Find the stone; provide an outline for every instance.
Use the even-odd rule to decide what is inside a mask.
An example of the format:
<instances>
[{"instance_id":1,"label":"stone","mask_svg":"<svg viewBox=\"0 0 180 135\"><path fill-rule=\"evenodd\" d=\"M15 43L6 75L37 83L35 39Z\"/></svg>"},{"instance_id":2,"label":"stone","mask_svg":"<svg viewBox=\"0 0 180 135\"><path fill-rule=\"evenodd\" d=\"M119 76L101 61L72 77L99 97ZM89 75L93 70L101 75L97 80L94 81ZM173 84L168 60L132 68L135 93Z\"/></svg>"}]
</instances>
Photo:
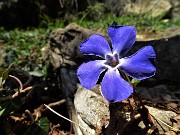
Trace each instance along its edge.
<instances>
[{"instance_id":1,"label":"stone","mask_svg":"<svg viewBox=\"0 0 180 135\"><path fill-rule=\"evenodd\" d=\"M64 68L60 68L59 71L60 77L59 75L60 82L59 86L61 91L64 98L73 97L77 89L77 86L76 85L78 81L78 79L76 74L76 70Z\"/></svg>"},{"instance_id":2,"label":"stone","mask_svg":"<svg viewBox=\"0 0 180 135\"><path fill-rule=\"evenodd\" d=\"M78 85L78 87L77 91L75 95L74 102L75 108L77 112L81 118L84 122L85 123L91 127L88 128L94 129L98 128L100 131L102 128L102 126L107 126L109 122L110 113L109 110L109 103L100 95L92 91L88 90L80 85ZM99 91L100 87L98 84L94 89L97 89L94 91Z\"/></svg>"},{"instance_id":3,"label":"stone","mask_svg":"<svg viewBox=\"0 0 180 135\"><path fill-rule=\"evenodd\" d=\"M169 131L165 132L165 134L163 135L178 135L173 131Z\"/></svg>"},{"instance_id":4,"label":"stone","mask_svg":"<svg viewBox=\"0 0 180 135\"><path fill-rule=\"evenodd\" d=\"M80 60L77 59L82 58L82 55L79 50L79 45L91 35L96 32L94 32L88 29L83 28L78 25L74 23L72 23L65 28L63 29L60 28L55 30L51 32L49 39L48 47L45 47L42 52L43 52L43 57L45 58L44 61L47 58L49 58L55 69L62 66L71 65L76 65L75 61L76 62ZM52 57L56 55L58 55L58 57ZM58 48L58 52L57 50Z\"/></svg>"},{"instance_id":5,"label":"stone","mask_svg":"<svg viewBox=\"0 0 180 135\"><path fill-rule=\"evenodd\" d=\"M172 10L172 18L175 19L180 19L180 15L179 17L180 13L180 1L178 0L170 0L170 2L171 2L173 7Z\"/></svg>"},{"instance_id":6,"label":"stone","mask_svg":"<svg viewBox=\"0 0 180 135\"><path fill-rule=\"evenodd\" d=\"M171 119L171 120L173 124L173 129L174 127L177 132L178 132L178 129L180 133L180 114L178 114L178 115Z\"/></svg>"},{"instance_id":7,"label":"stone","mask_svg":"<svg viewBox=\"0 0 180 135\"><path fill-rule=\"evenodd\" d=\"M124 8L127 3L129 3L130 5L131 1L132 0L106 0L105 3L106 6L108 10L109 10L117 16L120 16L124 14L125 13Z\"/></svg>"},{"instance_id":8,"label":"stone","mask_svg":"<svg viewBox=\"0 0 180 135\"><path fill-rule=\"evenodd\" d=\"M159 102L163 103L164 102L168 103L171 102L178 102L180 101L176 96L176 95L172 93L170 89L169 89L167 85L157 85L153 87L138 87L136 88L139 93L140 93L141 97L149 100L152 102L156 103Z\"/></svg>"},{"instance_id":9,"label":"stone","mask_svg":"<svg viewBox=\"0 0 180 135\"><path fill-rule=\"evenodd\" d=\"M170 13L172 6L170 2L171 1L165 0L150 0L152 1L146 0L127 0L108 0L104 3L106 3L107 8L117 15L119 16L123 14L129 14L127 13L133 14L131 13L138 15L147 13L146 14L150 16L148 17L153 17L164 16Z\"/></svg>"},{"instance_id":10,"label":"stone","mask_svg":"<svg viewBox=\"0 0 180 135\"><path fill-rule=\"evenodd\" d=\"M173 126L171 120L171 118L176 117L174 116L178 116L177 115L175 112L162 110L158 109L157 109L153 107L146 106L146 107L149 111L149 112L151 115L152 121L153 119L153 124L156 125L159 131L159 133L162 133L160 134L164 133L164 129L165 131L169 131L170 130L168 126L163 123L165 123L171 126ZM163 126L163 130L162 128Z\"/></svg>"},{"instance_id":11,"label":"stone","mask_svg":"<svg viewBox=\"0 0 180 135\"><path fill-rule=\"evenodd\" d=\"M152 1L146 0L136 0L136 2L130 4L126 4L125 7L125 12L130 13L134 13L138 15L139 14L145 14L145 13L149 15L149 17L154 17L163 16L170 12L170 10L172 7L171 3L167 0L150 0Z\"/></svg>"}]
</instances>

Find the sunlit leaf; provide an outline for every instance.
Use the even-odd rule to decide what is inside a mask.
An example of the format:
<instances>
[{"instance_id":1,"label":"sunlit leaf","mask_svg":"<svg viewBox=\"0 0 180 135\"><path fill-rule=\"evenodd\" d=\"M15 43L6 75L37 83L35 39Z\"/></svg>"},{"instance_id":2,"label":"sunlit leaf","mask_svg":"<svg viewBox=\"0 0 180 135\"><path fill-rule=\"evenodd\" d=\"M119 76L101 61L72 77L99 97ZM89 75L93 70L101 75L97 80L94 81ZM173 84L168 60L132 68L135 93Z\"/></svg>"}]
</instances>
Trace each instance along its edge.
<instances>
[{"instance_id":1,"label":"sunlit leaf","mask_svg":"<svg viewBox=\"0 0 180 135\"><path fill-rule=\"evenodd\" d=\"M7 77L8 79L9 70L13 64L14 63L10 64L8 68L6 69L0 69L0 77L2 77L2 81L6 79Z\"/></svg>"},{"instance_id":2,"label":"sunlit leaf","mask_svg":"<svg viewBox=\"0 0 180 135\"><path fill-rule=\"evenodd\" d=\"M5 111L5 108L2 108L0 105L0 116L2 116Z\"/></svg>"},{"instance_id":3,"label":"sunlit leaf","mask_svg":"<svg viewBox=\"0 0 180 135\"><path fill-rule=\"evenodd\" d=\"M30 75L38 77L42 77L44 74L43 75L42 71L38 70L33 71L29 72Z\"/></svg>"},{"instance_id":4,"label":"sunlit leaf","mask_svg":"<svg viewBox=\"0 0 180 135\"><path fill-rule=\"evenodd\" d=\"M1 76L2 80L5 80L8 76L9 70L7 69L0 69L0 78Z\"/></svg>"},{"instance_id":5,"label":"sunlit leaf","mask_svg":"<svg viewBox=\"0 0 180 135\"><path fill-rule=\"evenodd\" d=\"M1 87L3 82L3 78L1 76L0 78L0 87Z\"/></svg>"},{"instance_id":6,"label":"sunlit leaf","mask_svg":"<svg viewBox=\"0 0 180 135\"><path fill-rule=\"evenodd\" d=\"M138 80L134 78L131 80L131 84L134 86L136 86L139 82L140 84L140 80Z\"/></svg>"}]
</instances>

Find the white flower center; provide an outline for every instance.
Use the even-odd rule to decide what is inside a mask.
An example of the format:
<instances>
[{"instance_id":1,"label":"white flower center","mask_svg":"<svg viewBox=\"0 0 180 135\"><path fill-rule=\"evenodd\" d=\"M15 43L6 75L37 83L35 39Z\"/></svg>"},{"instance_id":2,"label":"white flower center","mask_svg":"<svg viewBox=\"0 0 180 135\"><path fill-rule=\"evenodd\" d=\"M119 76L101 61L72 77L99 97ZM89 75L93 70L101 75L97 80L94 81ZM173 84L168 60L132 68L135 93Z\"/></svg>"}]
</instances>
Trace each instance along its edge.
<instances>
[{"instance_id":1,"label":"white flower center","mask_svg":"<svg viewBox=\"0 0 180 135\"><path fill-rule=\"evenodd\" d=\"M106 63L105 64L113 68L117 66L119 63L119 57L117 53L113 53L115 54L110 54L106 55Z\"/></svg>"}]
</instances>

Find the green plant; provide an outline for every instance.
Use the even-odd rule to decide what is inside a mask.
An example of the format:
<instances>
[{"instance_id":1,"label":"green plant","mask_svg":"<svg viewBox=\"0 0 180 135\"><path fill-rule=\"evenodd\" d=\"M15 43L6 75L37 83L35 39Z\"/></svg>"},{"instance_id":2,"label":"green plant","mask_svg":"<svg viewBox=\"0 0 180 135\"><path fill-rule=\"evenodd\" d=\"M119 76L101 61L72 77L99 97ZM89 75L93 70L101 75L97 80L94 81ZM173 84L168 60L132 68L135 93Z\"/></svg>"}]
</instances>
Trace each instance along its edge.
<instances>
[{"instance_id":1,"label":"green plant","mask_svg":"<svg viewBox=\"0 0 180 135\"><path fill-rule=\"evenodd\" d=\"M85 18L89 20L93 20L96 21L103 17L105 9L105 8L104 4L100 3L95 3L97 4L93 4L89 5L85 11L79 14L82 14L82 16L80 20L82 22Z\"/></svg>"}]
</instances>

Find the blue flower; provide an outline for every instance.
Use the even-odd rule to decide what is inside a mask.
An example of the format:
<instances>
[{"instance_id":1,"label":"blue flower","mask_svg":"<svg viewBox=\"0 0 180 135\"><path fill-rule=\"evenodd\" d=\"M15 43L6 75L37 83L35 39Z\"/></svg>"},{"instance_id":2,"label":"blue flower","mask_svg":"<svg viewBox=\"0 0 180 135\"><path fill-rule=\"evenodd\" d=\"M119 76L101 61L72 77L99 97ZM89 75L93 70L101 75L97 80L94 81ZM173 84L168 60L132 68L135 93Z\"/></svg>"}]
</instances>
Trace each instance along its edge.
<instances>
[{"instance_id":1,"label":"blue flower","mask_svg":"<svg viewBox=\"0 0 180 135\"><path fill-rule=\"evenodd\" d=\"M81 84L88 89L92 89L96 84L101 73L105 71L105 74L102 80L101 85L101 92L105 99L110 102L117 102L126 99L133 93L133 89L131 85L120 76L119 70L131 77L136 79L141 80L154 76L156 69L153 63L156 56L152 46L148 46L144 47L138 51L134 54L128 57L123 57L132 47L136 39L136 31L135 27L131 26L123 26L111 25L108 29L108 34L112 44L110 47L105 37L98 34L94 34L80 45L80 52L84 55L94 55L103 58L103 60L96 60L81 64L77 71L77 74Z\"/></svg>"}]
</instances>

